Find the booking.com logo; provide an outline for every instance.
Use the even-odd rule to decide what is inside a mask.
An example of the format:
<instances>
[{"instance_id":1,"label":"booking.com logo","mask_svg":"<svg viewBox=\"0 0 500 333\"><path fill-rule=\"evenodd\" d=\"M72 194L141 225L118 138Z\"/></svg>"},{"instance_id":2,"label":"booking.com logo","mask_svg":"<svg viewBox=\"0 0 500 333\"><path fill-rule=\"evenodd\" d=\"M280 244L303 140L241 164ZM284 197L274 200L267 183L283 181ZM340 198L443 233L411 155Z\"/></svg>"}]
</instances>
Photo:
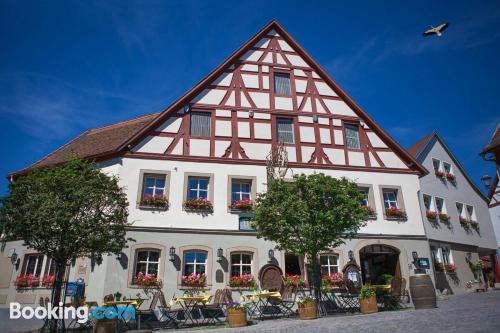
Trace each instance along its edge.
<instances>
[{"instance_id":1,"label":"booking.com logo","mask_svg":"<svg viewBox=\"0 0 500 333\"><path fill-rule=\"evenodd\" d=\"M74 306L63 307L63 303L59 303L59 307L52 307L52 303L48 303L46 307L39 306L37 307L31 307L29 306L21 307L21 303L13 302L10 305L10 319L17 319L21 318L26 319L32 319L33 317L39 319L76 319L78 323L84 323L90 320L97 319L113 319L126 320L135 319L135 308L131 306L107 307L96 306L91 309L85 306L75 308Z\"/></svg>"}]
</instances>

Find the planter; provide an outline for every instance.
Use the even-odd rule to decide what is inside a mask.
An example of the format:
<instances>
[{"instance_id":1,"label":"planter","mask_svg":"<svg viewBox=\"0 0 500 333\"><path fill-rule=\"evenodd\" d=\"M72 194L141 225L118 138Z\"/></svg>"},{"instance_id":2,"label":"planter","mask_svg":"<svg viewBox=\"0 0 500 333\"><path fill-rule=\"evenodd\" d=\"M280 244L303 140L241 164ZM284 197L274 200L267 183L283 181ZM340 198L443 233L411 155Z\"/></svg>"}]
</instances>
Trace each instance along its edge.
<instances>
[{"instance_id":1,"label":"planter","mask_svg":"<svg viewBox=\"0 0 500 333\"><path fill-rule=\"evenodd\" d=\"M299 304L298 309L299 316L301 320L309 320L316 319L317 317L317 306L316 302L312 301L311 302L307 302L302 304Z\"/></svg>"},{"instance_id":2,"label":"planter","mask_svg":"<svg viewBox=\"0 0 500 333\"><path fill-rule=\"evenodd\" d=\"M376 296L373 296L368 298L362 299L359 300L361 313L366 314L374 313L378 312L378 307L377 303Z\"/></svg>"},{"instance_id":3,"label":"planter","mask_svg":"<svg viewBox=\"0 0 500 333\"><path fill-rule=\"evenodd\" d=\"M243 327L247 325L246 310L244 309L227 309L227 320L230 328L231 327Z\"/></svg>"}]
</instances>

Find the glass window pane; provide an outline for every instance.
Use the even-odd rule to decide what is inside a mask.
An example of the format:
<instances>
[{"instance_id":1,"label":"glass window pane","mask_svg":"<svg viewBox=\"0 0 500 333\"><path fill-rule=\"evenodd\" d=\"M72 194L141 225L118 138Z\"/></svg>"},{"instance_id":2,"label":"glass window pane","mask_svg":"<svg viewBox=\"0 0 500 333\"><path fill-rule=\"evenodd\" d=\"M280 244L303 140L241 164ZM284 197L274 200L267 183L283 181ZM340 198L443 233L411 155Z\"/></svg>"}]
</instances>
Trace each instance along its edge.
<instances>
[{"instance_id":1,"label":"glass window pane","mask_svg":"<svg viewBox=\"0 0 500 333\"><path fill-rule=\"evenodd\" d=\"M250 199L250 194L248 193L242 193L241 195L241 199Z\"/></svg>"},{"instance_id":2,"label":"glass window pane","mask_svg":"<svg viewBox=\"0 0 500 333\"><path fill-rule=\"evenodd\" d=\"M151 177L147 177L145 180L145 187L153 187L155 183L155 179Z\"/></svg>"},{"instance_id":3,"label":"glass window pane","mask_svg":"<svg viewBox=\"0 0 500 333\"><path fill-rule=\"evenodd\" d=\"M159 188L164 188L165 186L165 179L163 178L157 178L156 181L156 187Z\"/></svg>"},{"instance_id":4,"label":"glass window pane","mask_svg":"<svg viewBox=\"0 0 500 333\"><path fill-rule=\"evenodd\" d=\"M184 255L184 262L187 263L193 263L195 259L196 254L193 252L185 252Z\"/></svg>"},{"instance_id":5,"label":"glass window pane","mask_svg":"<svg viewBox=\"0 0 500 333\"><path fill-rule=\"evenodd\" d=\"M345 127L346 143L347 148L358 149L360 148L360 146L358 128L355 126L346 125Z\"/></svg>"},{"instance_id":6,"label":"glass window pane","mask_svg":"<svg viewBox=\"0 0 500 333\"><path fill-rule=\"evenodd\" d=\"M240 194L238 193L234 193L233 191L232 196L231 200L233 201L237 201L240 200Z\"/></svg>"},{"instance_id":7,"label":"glass window pane","mask_svg":"<svg viewBox=\"0 0 500 333\"><path fill-rule=\"evenodd\" d=\"M231 257L231 262L232 264L239 263L240 263L240 254L232 254Z\"/></svg>"},{"instance_id":8,"label":"glass window pane","mask_svg":"<svg viewBox=\"0 0 500 333\"><path fill-rule=\"evenodd\" d=\"M144 190L144 194L147 195L151 196L155 193L153 193L153 188L145 188Z\"/></svg>"},{"instance_id":9,"label":"glass window pane","mask_svg":"<svg viewBox=\"0 0 500 333\"><path fill-rule=\"evenodd\" d=\"M241 262L244 264L251 264L251 260L252 256L249 254L243 254L241 255L242 259L241 257Z\"/></svg>"},{"instance_id":10,"label":"glass window pane","mask_svg":"<svg viewBox=\"0 0 500 333\"><path fill-rule=\"evenodd\" d=\"M240 272L240 266L232 266L231 269L231 276L237 276L241 275Z\"/></svg>"},{"instance_id":11,"label":"glass window pane","mask_svg":"<svg viewBox=\"0 0 500 333\"><path fill-rule=\"evenodd\" d=\"M194 273L194 265L190 264L185 264L184 267L184 275L186 276L191 274Z\"/></svg>"},{"instance_id":12,"label":"glass window pane","mask_svg":"<svg viewBox=\"0 0 500 333\"><path fill-rule=\"evenodd\" d=\"M196 260L198 263L202 262L200 263L205 263L207 259L207 254L204 252L197 252L196 255Z\"/></svg>"},{"instance_id":13,"label":"glass window pane","mask_svg":"<svg viewBox=\"0 0 500 333\"><path fill-rule=\"evenodd\" d=\"M333 265L337 265L337 261L338 257L336 256L330 256L330 264Z\"/></svg>"},{"instance_id":14,"label":"glass window pane","mask_svg":"<svg viewBox=\"0 0 500 333\"><path fill-rule=\"evenodd\" d=\"M207 112L192 112L191 115L190 134L194 136L204 136L206 137L210 136L211 124L211 113Z\"/></svg>"},{"instance_id":15,"label":"glass window pane","mask_svg":"<svg viewBox=\"0 0 500 333\"><path fill-rule=\"evenodd\" d=\"M193 199L198 197L198 192L195 190L189 190L188 195L188 199Z\"/></svg>"},{"instance_id":16,"label":"glass window pane","mask_svg":"<svg viewBox=\"0 0 500 333\"><path fill-rule=\"evenodd\" d=\"M152 262L158 262L159 260L160 253L157 251L150 251L149 254L149 261Z\"/></svg>"},{"instance_id":17,"label":"glass window pane","mask_svg":"<svg viewBox=\"0 0 500 333\"><path fill-rule=\"evenodd\" d=\"M146 263L137 263L136 266L136 275L140 272L144 273L145 275L146 271L146 265L147 267Z\"/></svg>"},{"instance_id":18,"label":"glass window pane","mask_svg":"<svg viewBox=\"0 0 500 333\"><path fill-rule=\"evenodd\" d=\"M287 96L291 95L290 80L290 75L287 73L275 73L274 76L274 85L275 93L278 94L283 95L287 95Z\"/></svg>"},{"instance_id":19,"label":"glass window pane","mask_svg":"<svg viewBox=\"0 0 500 333\"><path fill-rule=\"evenodd\" d=\"M320 256L320 264L323 265L327 265L328 263L328 256Z\"/></svg>"},{"instance_id":20,"label":"glass window pane","mask_svg":"<svg viewBox=\"0 0 500 333\"><path fill-rule=\"evenodd\" d=\"M242 183L241 186L241 191L244 192L250 192L250 189L251 187L249 183Z\"/></svg>"},{"instance_id":21,"label":"glass window pane","mask_svg":"<svg viewBox=\"0 0 500 333\"><path fill-rule=\"evenodd\" d=\"M199 185L200 189L206 189L204 190L208 189L208 181L209 183L208 179L202 178L197 181L199 181Z\"/></svg>"},{"instance_id":22,"label":"glass window pane","mask_svg":"<svg viewBox=\"0 0 500 333\"><path fill-rule=\"evenodd\" d=\"M433 159L433 163L434 171L439 171L440 167L440 162L439 160Z\"/></svg>"},{"instance_id":23,"label":"glass window pane","mask_svg":"<svg viewBox=\"0 0 500 333\"><path fill-rule=\"evenodd\" d=\"M240 183L233 181L232 184L232 192L235 192L240 191Z\"/></svg>"},{"instance_id":24,"label":"glass window pane","mask_svg":"<svg viewBox=\"0 0 500 333\"><path fill-rule=\"evenodd\" d=\"M251 271L251 266L242 266L242 274L249 274L253 273Z\"/></svg>"},{"instance_id":25,"label":"glass window pane","mask_svg":"<svg viewBox=\"0 0 500 333\"><path fill-rule=\"evenodd\" d=\"M322 266L321 268L321 272L322 276L324 274L329 274L328 269L328 267L324 266Z\"/></svg>"},{"instance_id":26,"label":"glass window pane","mask_svg":"<svg viewBox=\"0 0 500 333\"><path fill-rule=\"evenodd\" d=\"M200 190L199 192L199 196L200 198L204 198L204 199L208 198L208 191L206 190Z\"/></svg>"},{"instance_id":27,"label":"glass window pane","mask_svg":"<svg viewBox=\"0 0 500 333\"><path fill-rule=\"evenodd\" d=\"M277 137L278 141L282 141L285 143L292 144L294 143L293 126L293 121L290 119L277 119Z\"/></svg>"},{"instance_id":28,"label":"glass window pane","mask_svg":"<svg viewBox=\"0 0 500 333\"><path fill-rule=\"evenodd\" d=\"M146 251L139 251L137 254L137 260L140 261L146 261L148 256L148 252Z\"/></svg>"},{"instance_id":29,"label":"glass window pane","mask_svg":"<svg viewBox=\"0 0 500 333\"><path fill-rule=\"evenodd\" d=\"M197 265L196 268L196 274L204 274L206 272L205 267L205 265Z\"/></svg>"},{"instance_id":30,"label":"glass window pane","mask_svg":"<svg viewBox=\"0 0 500 333\"><path fill-rule=\"evenodd\" d=\"M157 275L158 271L158 264L149 264L148 268L148 272L146 273L151 274Z\"/></svg>"}]
</instances>

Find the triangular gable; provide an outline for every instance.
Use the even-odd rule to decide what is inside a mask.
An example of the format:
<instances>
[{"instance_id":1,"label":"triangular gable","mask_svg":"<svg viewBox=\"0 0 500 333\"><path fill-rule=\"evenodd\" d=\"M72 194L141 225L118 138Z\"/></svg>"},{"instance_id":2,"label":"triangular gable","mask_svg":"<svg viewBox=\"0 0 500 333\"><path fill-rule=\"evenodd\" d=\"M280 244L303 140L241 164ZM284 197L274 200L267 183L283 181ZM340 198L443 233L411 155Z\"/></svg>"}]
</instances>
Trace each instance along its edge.
<instances>
[{"instance_id":1,"label":"triangular gable","mask_svg":"<svg viewBox=\"0 0 500 333\"><path fill-rule=\"evenodd\" d=\"M344 92L312 58L274 19L235 52L210 74L165 110L151 123L120 146L123 151L132 146L132 152L150 153L156 149L168 155L174 152L181 155L213 157L263 159L269 150L260 156L256 151L275 143L272 139L271 112L297 112L297 146L288 148L291 162L325 164L406 170L412 170L424 175L426 170L384 131ZM198 111L209 109L216 114L212 139L208 143L199 138L190 138L185 108ZM344 125L351 122L360 123L361 152L347 151L344 146ZM294 92L293 96L279 96L274 93L273 73L282 71L289 73ZM177 131L168 133L169 122L178 124ZM247 122L243 121L235 122L234 118L253 118ZM256 152L249 158L244 150ZM313 115L318 116L319 120L312 124ZM233 137L224 141L216 138ZM249 112L256 112L253 117L249 116ZM175 122L167 119L176 116ZM152 134L161 138L151 138ZM245 142L247 135L251 137Z\"/></svg>"}]
</instances>

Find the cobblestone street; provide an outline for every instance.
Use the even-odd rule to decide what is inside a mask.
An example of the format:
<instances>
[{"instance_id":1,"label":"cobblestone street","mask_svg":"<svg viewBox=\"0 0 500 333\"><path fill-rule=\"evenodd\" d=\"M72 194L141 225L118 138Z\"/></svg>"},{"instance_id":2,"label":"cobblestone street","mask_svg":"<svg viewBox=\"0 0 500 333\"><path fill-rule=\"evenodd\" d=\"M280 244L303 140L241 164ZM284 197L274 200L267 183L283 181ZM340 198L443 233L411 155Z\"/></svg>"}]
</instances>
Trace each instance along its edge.
<instances>
[{"instance_id":1,"label":"cobblestone street","mask_svg":"<svg viewBox=\"0 0 500 333\"><path fill-rule=\"evenodd\" d=\"M484 293L455 296L445 301L440 301L438 309L418 310L411 309L402 311L384 312L368 315L342 315L332 316L311 321L303 321L296 319L268 320L243 328L236 329L222 328L218 329L178 330L183 333L205 331L213 333L230 333L234 332L243 333L263 332L272 333L319 332L337 332L341 333L358 332L381 333L398 332L413 333L422 332L429 333L438 332L469 333L473 332L490 333L500 332L500 290Z\"/></svg>"}]
</instances>

